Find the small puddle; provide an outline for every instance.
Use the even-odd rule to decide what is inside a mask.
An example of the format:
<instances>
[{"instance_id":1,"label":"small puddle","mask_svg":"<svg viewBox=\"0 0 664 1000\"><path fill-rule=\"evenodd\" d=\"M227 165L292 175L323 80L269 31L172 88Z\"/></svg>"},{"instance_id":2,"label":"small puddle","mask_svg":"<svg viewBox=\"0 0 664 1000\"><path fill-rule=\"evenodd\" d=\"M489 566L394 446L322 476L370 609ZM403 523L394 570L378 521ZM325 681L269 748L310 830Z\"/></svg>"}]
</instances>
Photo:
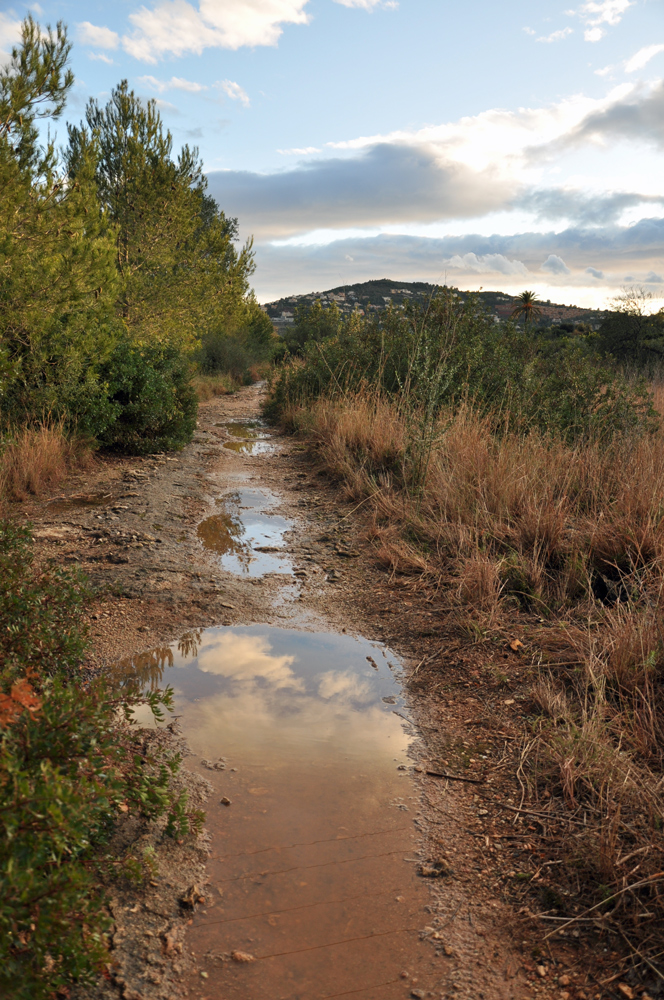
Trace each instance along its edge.
<instances>
[{"instance_id":1,"label":"small puddle","mask_svg":"<svg viewBox=\"0 0 664 1000\"><path fill-rule=\"evenodd\" d=\"M269 440L270 436L262 425L256 421L226 421L216 425L225 428L230 435L237 440L225 442L223 448L244 454L257 455L275 452L275 447Z\"/></svg>"},{"instance_id":2,"label":"small puddle","mask_svg":"<svg viewBox=\"0 0 664 1000\"><path fill-rule=\"evenodd\" d=\"M287 554L279 551L284 545L284 535L294 523L269 511L278 501L270 493L248 490L240 490L217 500L220 511L204 519L198 526L197 535L203 546L219 556L222 567L227 571L252 577L258 577L268 573L292 574L292 563Z\"/></svg>"},{"instance_id":3,"label":"small puddle","mask_svg":"<svg viewBox=\"0 0 664 1000\"><path fill-rule=\"evenodd\" d=\"M418 799L407 774L409 738L396 711L404 711L399 684L387 660L393 656L380 645L350 636L262 626L209 628L123 665L124 673L149 686L171 684L185 736L200 762L193 764L215 787L207 805L206 826L212 838L206 906L196 913L187 940L206 976L187 984L195 1000L312 1000L353 995L361 1000L391 1000L429 994L441 977L431 948L418 935L430 918L424 911L429 896L416 871L413 821ZM252 960L232 961L232 952L252 956Z\"/></svg>"}]
</instances>

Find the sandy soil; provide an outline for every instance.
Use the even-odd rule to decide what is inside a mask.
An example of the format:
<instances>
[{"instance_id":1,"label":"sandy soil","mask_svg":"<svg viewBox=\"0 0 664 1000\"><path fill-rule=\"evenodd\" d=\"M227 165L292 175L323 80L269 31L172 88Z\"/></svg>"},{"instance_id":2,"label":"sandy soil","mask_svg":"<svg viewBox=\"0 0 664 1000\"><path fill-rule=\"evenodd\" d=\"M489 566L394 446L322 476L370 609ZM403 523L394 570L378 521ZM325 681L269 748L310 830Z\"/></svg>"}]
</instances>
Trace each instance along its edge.
<instances>
[{"instance_id":1,"label":"sandy soil","mask_svg":"<svg viewBox=\"0 0 664 1000\"><path fill-rule=\"evenodd\" d=\"M538 866L538 817L519 811L521 799L517 772L521 737L520 714L527 708L520 648L460 641L451 631L433 593L428 593L407 577L392 577L377 563L362 509L340 500L338 486L321 474L301 442L272 433L273 452L250 457L221 447L229 440L225 420L258 417L263 389L258 385L202 404L195 439L182 453L139 459L100 458L92 471L70 480L61 496L25 503L21 515L32 521L40 558L81 566L97 590L88 610L92 643L89 667L101 670L120 659L169 642L189 629L208 625L266 623L295 626L303 615L320 616L327 624L387 643L408 665L410 709L418 725L412 778L421 788L421 812L417 819L424 869L431 887L431 925L422 930L441 959L442 997L494 1000L537 996L576 1000L629 995L600 983L611 976L611 958L572 931L562 942L542 941L552 925L535 916L552 912L546 901L546 866ZM204 885L204 841L190 841L164 848L157 831L124 829L119 838L144 837L157 846L159 873L147 890L124 890L113 903L115 962L98 991L77 992L76 997L173 998L184 994L188 959L186 933L189 908L182 900L192 888ZM286 542L298 574L285 601L283 577L245 578L222 571L217 558L202 548L195 529L234 476L252 487L276 492L279 513L297 522ZM185 774L195 796L205 796L199 779Z\"/></svg>"}]
</instances>

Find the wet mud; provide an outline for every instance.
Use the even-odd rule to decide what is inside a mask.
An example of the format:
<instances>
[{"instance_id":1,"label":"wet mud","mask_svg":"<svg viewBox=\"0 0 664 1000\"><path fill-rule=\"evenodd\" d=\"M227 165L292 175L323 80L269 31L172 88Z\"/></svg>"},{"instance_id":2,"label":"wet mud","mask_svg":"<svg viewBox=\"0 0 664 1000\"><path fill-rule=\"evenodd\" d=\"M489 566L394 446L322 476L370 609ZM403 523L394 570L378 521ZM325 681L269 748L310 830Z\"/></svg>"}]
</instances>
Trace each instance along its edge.
<instances>
[{"instance_id":1,"label":"wet mud","mask_svg":"<svg viewBox=\"0 0 664 1000\"><path fill-rule=\"evenodd\" d=\"M398 658L381 644L341 634L259 626L209 629L124 668L130 676L137 672L147 684L170 683L184 735L214 791L209 797L206 826L211 839L206 902L188 933L188 944L197 957L198 979L189 985L194 995L215 1000L260 1000L264 997L316 1000L353 993L370 1000L406 997L412 989L434 990L440 977L431 948L420 939L428 896L418 876L413 812L417 812L418 794L408 775L413 767L401 713L406 711L394 665ZM162 677L155 676L154 663L165 663Z\"/></svg>"}]
</instances>

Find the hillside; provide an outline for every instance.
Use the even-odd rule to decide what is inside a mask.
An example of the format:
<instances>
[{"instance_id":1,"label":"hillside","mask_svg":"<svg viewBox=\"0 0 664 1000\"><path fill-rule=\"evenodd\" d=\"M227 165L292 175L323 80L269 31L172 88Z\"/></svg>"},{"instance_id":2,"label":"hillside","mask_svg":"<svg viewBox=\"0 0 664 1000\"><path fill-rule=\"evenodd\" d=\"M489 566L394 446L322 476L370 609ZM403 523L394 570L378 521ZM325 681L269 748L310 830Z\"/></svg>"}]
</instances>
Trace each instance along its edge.
<instances>
[{"instance_id":1,"label":"hillside","mask_svg":"<svg viewBox=\"0 0 664 1000\"><path fill-rule=\"evenodd\" d=\"M326 291L286 297L265 304L261 307L278 329L294 323L295 308L310 305L319 300L326 306L335 303L342 313L349 315L357 309L363 316L373 311L381 312L390 306L401 307L408 303L425 304L438 286L424 282L408 282L384 278L354 284L339 286ZM541 304L542 314L538 326L545 326L584 322L597 329L606 313L602 311L551 302L547 300ZM477 293L486 310L502 320L508 318L516 305L516 298L499 291L482 291ZM454 288L462 299L469 293Z\"/></svg>"}]
</instances>

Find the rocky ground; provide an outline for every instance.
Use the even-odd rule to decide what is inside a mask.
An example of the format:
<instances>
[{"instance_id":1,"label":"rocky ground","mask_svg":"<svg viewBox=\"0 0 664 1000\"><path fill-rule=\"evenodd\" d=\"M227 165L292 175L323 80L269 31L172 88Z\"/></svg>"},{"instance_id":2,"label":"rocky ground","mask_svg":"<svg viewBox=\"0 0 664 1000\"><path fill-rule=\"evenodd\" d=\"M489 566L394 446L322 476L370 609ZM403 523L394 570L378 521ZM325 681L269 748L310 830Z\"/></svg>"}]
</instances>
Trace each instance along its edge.
<instances>
[{"instance_id":1,"label":"rocky ground","mask_svg":"<svg viewBox=\"0 0 664 1000\"><path fill-rule=\"evenodd\" d=\"M421 790L421 812L416 821L421 837L422 874L431 883L431 922L422 932L445 960L447 984L441 996L493 1000L538 996L574 1000L637 996L615 971L615 956L583 937L575 924L562 939L543 940L555 924L556 903L547 900L547 868L538 846L542 818L523 806L517 767L524 748L522 715L527 707L526 659L519 641L480 644L451 630L436 594L420 588L408 577L393 577L378 564L362 508L340 501L338 487L320 473L303 443L272 432L273 449L256 457L222 447L230 440L225 421L258 417L263 389L256 386L202 404L195 441L180 453L142 458L99 458L94 469L70 480L60 496L24 503L21 515L32 522L40 558L80 566L97 590L88 610L92 644L89 667L103 670L120 660L167 643L191 629L209 625L294 622L303 607L322 614L330 625L386 642L408 664L410 708L418 726L413 775ZM79 1000L113 997L171 1000L183 994L191 959L187 951L186 926L204 884L205 838L165 846L158 829L121 828L115 849L136 841L155 847L155 872L147 887L127 888L112 901L114 965L97 991L77 992ZM295 567L296 600L283 602L284 577L246 578L222 571L217 557L203 548L196 530L231 476L278 495L278 513L294 520L296 528L285 536ZM182 779L196 800L205 798L204 782L185 770Z\"/></svg>"}]
</instances>

